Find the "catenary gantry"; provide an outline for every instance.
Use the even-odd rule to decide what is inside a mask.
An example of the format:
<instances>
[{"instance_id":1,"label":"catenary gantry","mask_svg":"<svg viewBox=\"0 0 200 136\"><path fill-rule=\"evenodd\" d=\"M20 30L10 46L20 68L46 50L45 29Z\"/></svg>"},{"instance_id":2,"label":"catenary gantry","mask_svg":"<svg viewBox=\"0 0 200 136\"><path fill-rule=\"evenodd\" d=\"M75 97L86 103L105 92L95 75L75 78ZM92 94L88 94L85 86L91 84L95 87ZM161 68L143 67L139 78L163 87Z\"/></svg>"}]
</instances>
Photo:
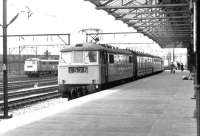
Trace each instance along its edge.
<instances>
[{"instance_id":1,"label":"catenary gantry","mask_svg":"<svg viewBox=\"0 0 200 136\"><path fill-rule=\"evenodd\" d=\"M143 34L159 44L162 48L173 47L188 47L193 40L193 16L191 8L192 8L192 4L190 0L84 0L89 1L94 4L95 4L97 9L105 10L109 14L115 17L115 19L120 20L127 24L129 27L133 27L135 29L139 32Z\"/></svg>"}]
</instances>

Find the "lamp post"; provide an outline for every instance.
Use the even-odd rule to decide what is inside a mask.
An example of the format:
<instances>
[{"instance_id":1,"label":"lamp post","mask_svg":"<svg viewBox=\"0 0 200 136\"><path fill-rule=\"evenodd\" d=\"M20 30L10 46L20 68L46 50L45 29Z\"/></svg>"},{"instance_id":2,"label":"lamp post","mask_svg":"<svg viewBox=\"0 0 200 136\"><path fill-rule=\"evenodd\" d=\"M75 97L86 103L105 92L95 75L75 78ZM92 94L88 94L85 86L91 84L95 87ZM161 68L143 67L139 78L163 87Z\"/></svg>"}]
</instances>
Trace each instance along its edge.
<instances>
[{"instance_id":1,"label":"lamp post","mask_svg":"<svg viewBox=\"0 0 200 136\"><path fill-rule=\"evenodd\" d=\"M7 88L8 84L7 66L7 0L3 0L3 26L2 24L3 30L3 85L4 101L4 112L2 118L7 119L12 117L12 115L8 115L8 92Z\"/></svg>"}]
</instances>

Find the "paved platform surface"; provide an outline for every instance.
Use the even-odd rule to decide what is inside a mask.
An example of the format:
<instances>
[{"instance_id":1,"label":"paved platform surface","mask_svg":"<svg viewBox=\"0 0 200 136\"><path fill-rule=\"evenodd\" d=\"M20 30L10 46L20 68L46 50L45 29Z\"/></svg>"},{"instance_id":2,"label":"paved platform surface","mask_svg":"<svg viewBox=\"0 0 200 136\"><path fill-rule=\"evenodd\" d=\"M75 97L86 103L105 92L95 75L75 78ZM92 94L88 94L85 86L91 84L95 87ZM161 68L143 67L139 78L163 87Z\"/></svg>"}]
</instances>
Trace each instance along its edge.
<instances>
[{"instance_id":1,"label":"paved platform surface","mask_svg":"<svg viewBox=\"0 0 200 136\"><path fill-rule=\"evenodd\" d=\"M28 117L24 115L25 123L23 124L21 119L14 119L16 124L11 120L0 122L0 128L1 130L12 125L17 127L11 127L5 131L0 132L0 136L196 136L196 119L193 118L193 114L196 101L191 99L194 93L192 80L182 80L182 76L189 74L185 72L178 72L175 74L171 74L168 72L163 72L163 73L148 77L110 89L94 94L64 103L55 107L51 112L48 110L35 113ZM37 118L33 116L38 114ZM50 114L54 110L54 114ZM26 120L32 120L29 122ZM18 124L22 123L22 125Z\"/></svg>"}]
</instances>

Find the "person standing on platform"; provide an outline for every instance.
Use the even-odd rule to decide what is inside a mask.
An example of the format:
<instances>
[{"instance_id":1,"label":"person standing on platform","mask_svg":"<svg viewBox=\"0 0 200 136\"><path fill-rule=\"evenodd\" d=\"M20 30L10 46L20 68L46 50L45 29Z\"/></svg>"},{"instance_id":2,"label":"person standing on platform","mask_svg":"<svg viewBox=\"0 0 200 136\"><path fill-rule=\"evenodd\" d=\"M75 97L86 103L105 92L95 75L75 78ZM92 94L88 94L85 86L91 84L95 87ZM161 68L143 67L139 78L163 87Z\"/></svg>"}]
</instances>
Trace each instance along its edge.
<instances>
[{"instance_id":1,"label":"person standing on platform","mask_svg":"<svg viewBox=\"0 0 200 136\"><path fill-rule=\"evenodd\" d=\"M177 63L177 67L179 71L181 69L181 65L178 61Z\"/></svg>"},{"instance_id":2,"label":"person standing on platform","mask_svg":"<svg viewBox=\"0 0 200 136\"><path fill-rule=\"evenodd\" d=\"M184 66L182 62L180 66L181 67L181 71L184 71Z\"/></svg>"},{"instance_id":3,"label":"person standing on platform","mask_svg":"<svg viewBox=\"0 0 200 136\"><path fill-rule=\"evenodd\" d=\"M170 71L171 75L172 73L175 74L175 66L173 62L171 62L170 67Z\"/></svg>"}]
</instances>

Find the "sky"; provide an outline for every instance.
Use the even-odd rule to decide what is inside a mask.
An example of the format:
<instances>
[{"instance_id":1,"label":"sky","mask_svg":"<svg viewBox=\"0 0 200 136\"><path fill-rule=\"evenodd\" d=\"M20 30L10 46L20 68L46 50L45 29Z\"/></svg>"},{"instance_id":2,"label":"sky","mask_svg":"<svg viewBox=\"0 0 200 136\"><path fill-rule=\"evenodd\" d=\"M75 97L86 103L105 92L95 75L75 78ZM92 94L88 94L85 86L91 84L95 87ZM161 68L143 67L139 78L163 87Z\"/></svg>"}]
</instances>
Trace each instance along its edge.
<instances>
[{"instance_id":1,"label":"sky","mask_svg":"<svg viewBox=\"0 0 200 136\"><path fill-rule=\"evenodd\" d=\"M8 12L7 23L19 12L19 16L13 23L8 26L8 34L27 34L60 33L71 33L71 43L74 44L82 42L85 42L85 35L79 31L82 29L95 28L102 30L102 32L130 32L137 31L132 28L127 26L128 25L119 20L115 20L113 16L109 15L103 10L96 10L94 5L88 1L80 0L8 0L7 12ZM112 43L115 42L119 42L148 43L147 45L143 44L132 45L131 46L132 48L146 52L156 52L161 50L158 45L151 40L141 34L134 34L130 35L110 35L102 39L102 42L108 42ZM10 48L11 53L18 53L17 48L22 45L26 45L31 44L31 45L44 44L52 44L56 43L63 44L61 40L56 37L50 38L52 40L47 40L47 37L43 37L41 38L35 38L33 41L33 38L25 38L25 40L17 38L8 38L8 49ZM41 53L48 49L49 50L53 50L52 54L59 52L60 48L55 47L51 48L47 47L43 47L43 49L40 49ZM2 17L2 1L0 4L0 24L3 24ZM20 53L35 52L31 49L25 49ZM30 10L32 14L29 18L27 12ZM123 48L130 45L118 45ZM3 48L0 48L0 53L2 53ZM1 30L0 34L2 34ZM1 41L0 45L2 45Z\"/></svg>"}]
</instances>

